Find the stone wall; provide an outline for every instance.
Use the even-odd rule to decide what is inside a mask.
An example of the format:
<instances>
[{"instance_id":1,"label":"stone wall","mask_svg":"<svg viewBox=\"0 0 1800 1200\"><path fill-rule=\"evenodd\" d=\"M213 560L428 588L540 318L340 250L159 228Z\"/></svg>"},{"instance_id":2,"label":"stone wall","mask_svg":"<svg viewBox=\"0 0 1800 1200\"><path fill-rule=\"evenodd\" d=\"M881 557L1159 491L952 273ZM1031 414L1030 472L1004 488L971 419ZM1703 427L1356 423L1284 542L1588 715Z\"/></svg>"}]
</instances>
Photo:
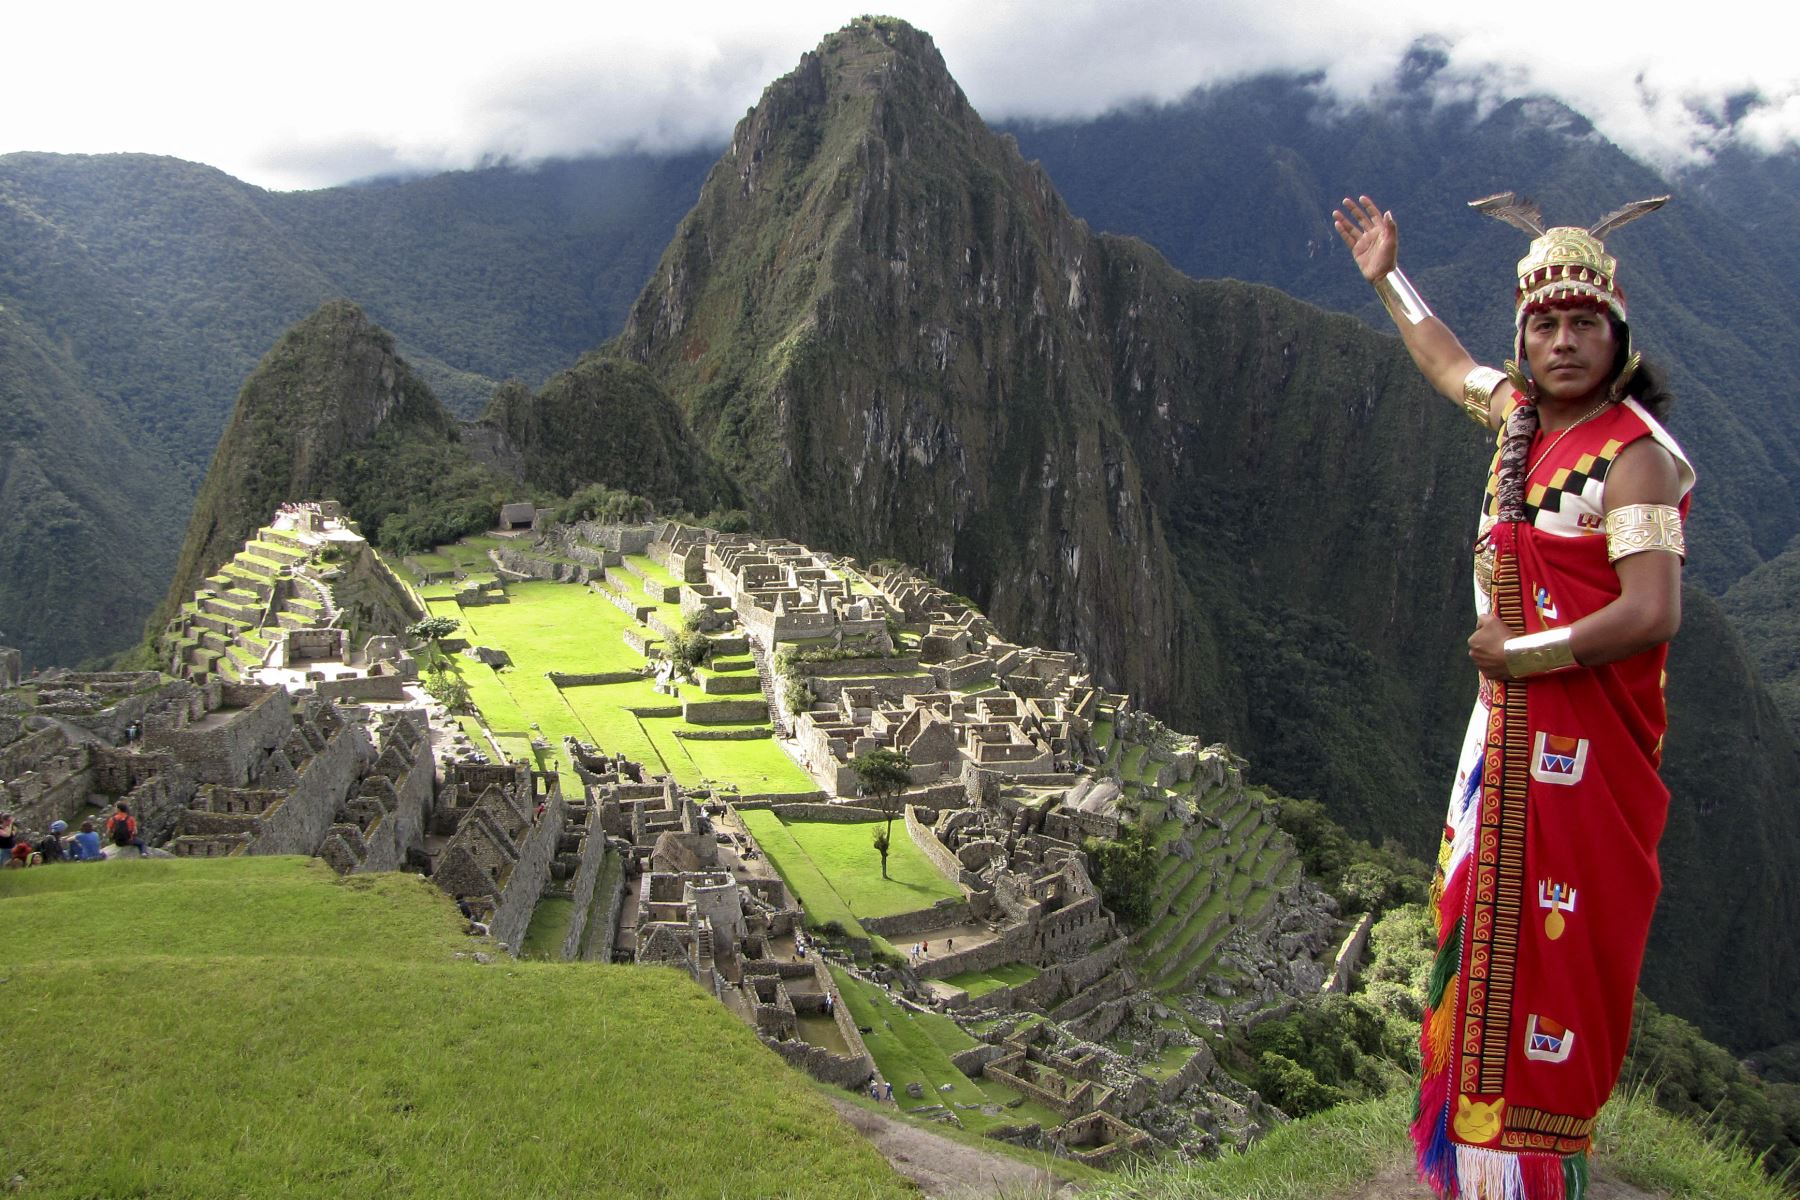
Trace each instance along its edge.
<instances>
[{"instance_id":1,"label":"stone wall","mask_svg":"<svg viewBox=\"0 0 1800 1200\"><path fill-rule=\"evenodd\" d=\"M895 657L865 657L811 661L797 657L791 663L792 674L807 677L830 676L864 676L885 674L914 675L920 673L917 656L903 655Z\"/></svg>"},{"instance_id":2,"label":"stone wall","mask_svg":"<svg viewBox=\"0 0 1800 1200\"><path fill-rule=\"evenodd\" d=\"M769 714L768 703L760 697L753 700L704 700L684 701L681 706L683 720L691 724L716 724L766 720Z\"/></svg>"},{"instance_id":3,"label":"stone wall","mask_svg":"<svg viewBox=\"0 0 1800 1200\"><path fill-rule=\"evenodd\" d=\"M1365 913L1342 944L1335 957L1333 967L1320 990L1326 993L1347 991L1354 975L1355 969L1366 947L1374 921L1373 914Z\"/></svg>"},{"instance_id":4,"label":"stone wall","mask_svg":"<svg viewBox=\"0 0 1800 1200\"><path fill-rule=\"evenodd\" d=\"M790 1064L806 1072L822 1083L859 1091L874 1073L874 1063L866 1051L861 1055L840 1055L799 1039L780 1040L764 1035L762 1041Z\"/></svg>"},{"instance_id":5,"label":"stone wall","mask_svg":"<svg viewBox=\"0 0 1800 1200\"><path fill-rule=\"evenodd\" d=\"M967 900L944 899L928 908L879 918L861 918L860 923L866 931L888 938L911 937L967 924L973 920Z\"/></svg>"},{"instance_id":6,"label":"stone wall","mask_svg":"<svg viewBox=\"0 0 1800 1200\"><path fill-rule=\"evenodd\" d=\"M362 703L370 701L400 702L407 699L403 679L398 675L370 675L315 682L310 686L322 698L336 702Z\"/></svg>"},{"instance_id":7,"label":"stone wall","mask_svg":"<svg viewBox=\"0 0 1800 1200\"><path fill-rule=\"evenodd\" d=\"M932 829L919 820L916 807L908 803L905 809L904 818L907 833L917 847L942 875L952 881L960 881L963 873L962 865L956 855L945 846Z\"/></svg>"},{"instance_id":8,"label":"stone wall","mask_svg":"<svg viewBox=\"0 0 1800 1200\"><path fill-rule=\"evenodd\" d=\"M559 790L550 796L544 813L534 821L519 848L519 858L513 866L502 895L489 923L492 936L516 956L550 872L564 820L564 804Z\"/></svg>"},{"instance_id":9,"label":"stone wall","mask_svg":"<svg viewBox=\"0 0 1800 1200\"><path fill-rule=\"evenodd\" d=\"M291 722L292 705L285 690L279 687L223 686L221 708L196 725L175 726L155 714L146 717L143 744L147 750L167 752L190 767L199 781L237 787L247 785L269 751L285 743Z\"/></svg>"},{"instance_id":10,"label":"stone wall","mask_svg":"<svg viewBox=\"0 0 1800 1200\"><path fill-rule=\"evenodd\" d=\"M627 887L623 861L616 853L611 855L610 864L603 862L600 880L595 887L605 890L595 899L599 909L590 916L586 951L580 956L587 961L610 962L614 938L617 931Z\"/></svg>"},{"instance_id":11,"label":"stone wall","mask_svg":"<svg viewBox=\"0 0 1800 1200\"><path fill-rule=\"evenodd\" d=\"M929 959L924 968L931 978L945 978L968 971L986 971L1026 960L1030 955L1032 944L1031 931L1026 925L1015 925L1005 930L994 940L984 945Z\"/></svg>"},{"instance_id":12,"label":"stone wall","mask_svg":"<svg viewBox=\"0 0 1800 1200\"><path fill-rule=\"evenodd\" d=\"M574 906L568 931L561 949L561 957L565 962L579 959L592 912L595 889L599 881L607 854L606 839L601 827L597 808L591 808L586 829L582 839L579 865L571 885L571 896Z\"/></svg>"},{"instance_id":13,"label":"stone wall","mask_svg":"<svg viewBox=\"0 0 1800 1200\"><path fill-rule=\"evenodd\" d=\"M852 824L880 821L888 815L881 810L853 805L812 802L776 803L769 805L785 821L816 821Z\"/></svg>"},{"instance_id":14,"label":"stone wall","mask_svg":"<svg viewBox=\"0 0 1800 1200\"><path fill-rule=\"evenodd\" d=\"M358 725L345 725L326 741L325 746L305 762L283 801L264 811L260 826L248 853L314 855L337 817L339 804L356 786L363 762L373 753L365 731Z\"/></svg>"},{"instance_id":15,"label":"stone wall","mask_svg":"<svg viewBox=\"0 0 1800 1200\"><path fill-rule=\"evenodd\" d=\"M558 688L613 684L640 681L645 677L641 671L631 671L588 673L567 673L551 671L547 673L548 678Z\"/></svg>"}]
</instances>

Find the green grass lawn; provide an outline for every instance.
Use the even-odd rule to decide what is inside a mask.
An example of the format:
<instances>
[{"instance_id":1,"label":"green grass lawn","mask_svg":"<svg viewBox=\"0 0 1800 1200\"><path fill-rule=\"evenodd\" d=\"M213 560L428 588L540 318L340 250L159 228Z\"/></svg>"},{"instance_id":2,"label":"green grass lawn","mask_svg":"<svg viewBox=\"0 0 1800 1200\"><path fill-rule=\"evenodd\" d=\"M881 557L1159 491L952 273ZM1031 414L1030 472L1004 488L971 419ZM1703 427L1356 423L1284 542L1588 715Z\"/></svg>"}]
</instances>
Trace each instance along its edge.
<instances>
[{"instance_id":1,"label":"green grass lawn","mask_svg":"<svg viewBox=\"0 0 1800 1200\"><path fill-rule=\"evenodd\" d=\"M941 899L962 897L960 886L944 878L907 836L902 822L895 820L888 864L889 878L884 879L870 839L881 823L782 822L786 837L763 847L786 878L783 858L799 851L813 870L808 873L795 863L796 876L805 875L805 887L791 878L789 882L811 914L813 902L807 891L822 881L835 898L819 897L822 906L846 909L859 918L883 917L926 908ZM769 813L745 812L745 819L758 818L751 828L761 842L766 823L779 820Z\"/></svg>"},{"instance_id":2,"label":"green grass lawn","mask_svg":"<svg viewBox=\"0 0 1800 1200\"><path fill-rule=\"evenodd\" d=\"M702 777L715 781L728 781L737 785L741 793L798 793L818 790L818 784L771 738L737 741L689 739L681 739L682 746Z\"/></svg>"},{"instance_id":3,"label":"green grass lawn","mask_svg":"<svg viewBox=\"0 0 1800 1200\"><path fill-rule=\"evenodd\" d=\"M846 904L777 816L768 810L743 810L739 815L789 889L805 908L808 925L815 928L833 922L843 927L851 937L868 937Z\"/></svg>"},{"instance_id":4,"label":"green grass lawn","mask_svg":"<svg viewBox=\"0 0 1800 1200\"><path fill-rule=\"evenodd\" d=\"M568 934L575 907L573 900L562 897L546 897L539 900L520 948L521 957L535 960L560 961L562 944Z\"/></svg>"},{"instance_id":5,"label":"green grass lawn","mask_svg":"<svg viewBox=\"0 0 1800 1200\"><path fill-rule=\"evenodd\" d=\"M497 673L468 659L455 658L451 664L470 685L473 700L508 755L573 772L561 739L571 736L642 763L653 774L671 773L682 786L735 785L742 794L816 791L816 783L773 740L690 742L675 735L691 728L677 716L649 715L679 708L683 699L701 696L697 685L686 685L680 698L657 692L648 680L557 688L546 673L585 674L642 670L646 659L622 640L630 619L590 589L537 581L508 585L509 603L461 609L452 601L431 601L433 614L454 616L464 624L460 634L477 644L506 650L514 665ZM533 735L548 743L548 750L534 755L529 744Z\"/></svg>"},{"instance_id":6,"label":"green grass lawn","mask_svg":"<svg viewBox=\"0 0 1800 1200\"><path fill-rule=\"evenodd\" d=\"M1028 964L1017 963L985 971L971 971L945 978L943 982L966 991L971 998L978 998L1003 987L1010 987L1029 982L1041 973L1039 969Z\"/></svg>"},{"instance_id":7,"label":"green grass lawn","mask_svg":"<svg viewBox=\"0 0 1800 1200\"><path fill-rule=\"evenodd\" d=\"M831 972L857 1026L871 1030L862 1036L883 1078L895 1086L895 1099L902 1109L940 1104L950 1106L966 1129L976 1131L1034 1120L1049 1129L1064 1120L1054 1109L1033 1101L1022 1101L1019 1093L1005 1085L967 1077L950 1060L950 1055L977 1044L947 1017L903 1010L880 989L834 967ZM925 1097L917 1100L905 1094L904 1086L915 1081L925 1086ZM986 1115L977 1107L964 1108L960 1105L1012 1105L998 1115Z\"/></svg>"},{"instance_id":8,"label":"green grass lawn","mask_svg":"<svg viewBox=\"0 0 1800 1200\"><path fill-rule=\"evenodd\" d=\"M568 673L592 673L635 670L643 665L643 658L622 641L622 631L631 623L624 613L584 587L546 581L507 584L508 603L463 609L459 614L473 643L504 648L518 668L539 673L552 670Z\"/></svg>"},{"instance_id":9,"label":"green grass lawn","mask_svg":"<svg viewBox=\"0 0 1800 1200\"><path fill-rule=\"evenodd\" d=\"M678 972L607 965L474 961L449 898L408 872L339 879L321 863L292 857L130 863L0 873L9 938L4 975L9 1034L15 1046L55 1047L55 1053L18 1054L9 1069L0 1158L34 1196L534 1197L544 1195L902 1197L913 1194L802 1078L765 1050L749 1029Z\"/></svg>"},{"instance_id":10,"label":"green grass lawn","mask_svg":"<svg viewBox=\"0 0 1800 1200\"><path fill-rule=\"evenodd\" d=\"M1150 1164L1111 1175L1085 1192L1093 1200L1322 1200L1369 1193L1366 1185L1385 1169L1409 1178L1412 1148L1406 1134L1409 1099L1402 1088L1380 1099L1341 1106L1278 1127L1244 1151L1229 1151L1211 1162ZM1701 1129L1657 1109L1647 1096L1621 1093L1602 1110L1595 1136L1595 1172L1662 1196L1684 1200L1777 1200L1785 1194L1780 1185L1762 1172L1745 1152L1709 1139Z\"/></svg>"}]
</instances>

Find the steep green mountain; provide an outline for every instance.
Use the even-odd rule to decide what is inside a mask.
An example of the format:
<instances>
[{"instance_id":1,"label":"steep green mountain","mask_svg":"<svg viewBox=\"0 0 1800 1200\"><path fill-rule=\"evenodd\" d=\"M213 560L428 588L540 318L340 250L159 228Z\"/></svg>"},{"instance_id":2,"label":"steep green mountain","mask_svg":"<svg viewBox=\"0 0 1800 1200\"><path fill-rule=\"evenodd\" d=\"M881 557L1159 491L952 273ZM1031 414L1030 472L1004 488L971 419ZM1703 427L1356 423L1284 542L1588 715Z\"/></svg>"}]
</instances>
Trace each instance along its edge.
<instances>
[{"instance_id":1,"label":"steep green mountain","mask_svg":"<svg viewBox=\"0 0 1800 1200\"><path fill-rule=\"evenodd\" d=\"M1740 578L1720 600L1720 606L1729 615L1750 649L1760 675L1776 703L1794 729L1800 730L1800 543Z\"/></svg>"},{"instance_id":2,"label":"steep green mountain","mask_svg":"<svg viewBox=\"0 0 1800 1200\"><path fill-rule=\"evenodd\" d=\"M72 386L87 396L88 425L39 424L13 439L51 474L92 456L77 432L104 424L130 445L89 488L121 487L98 507L129 507L133 553L147 555L159 583L177 554L183 519L244 378L284 329L330 299L348 295L391 331L417 372L465 416L480 410L501 380L515 376L534 386L615 331L712 155L659 159L625 156L523 170L497 169L320 192L272 194L198 164L140 155L73 156L0 155L0 304L16 325L11 334L58 356L58 372L20 371L8 377L15 408L36 411L70 407L62 395ZM32 579L34 600L47 600L62 616L31 642L33 663L68 662L128 645L150 610L155 590L113 571L69 572L43 539L21 538L3 544L17 575L0 584L0 631L38 623L14 577ZM13 472L13 514L57 504L57 492ZM156 465L132 484L138 458Z\"/></svg>"},{"instance_id":3,"label":"steep green mountain","mask_svg":"<svg viewBox=\"0 0 1800 1200\"><path fill-rule=\"evenodd\" d=\"M824 41L741 122L637 304L615 349L648 367L686 409L696 434L765 525L813 544L921 563L1021 637L1082 650L1107 681L1128 687L1177 724L1232 741L1283 789L1322 797L1353 831L1422 846L1433 837L1474 678L1463 654L1469 619L1467 539L1490 444L1421 383L1394 339L1261 286L1184 278L1141 241L1093 233L1071 214L1046 175L980 122L926 36L896 21L862 20ZM1779 879L1794 869L1800 841L1788 795L1795 751L1716 608L1695 592L1673 680L1679 735L1671 739L1668 774L1677 791L1665 872L1682 916L1659 929L1645 987L1737 1046L1778 1042L1800 1026L1800 966L1765 948L1799 914L1790 890L1769 886L1750 907L1721 878ZM1739 531L1744 564L1756 562L1762 526L1750 520ZM1700 936L1730 927L1746 937Z\"/></svg>"},{"instance_id":4,"label":"steep green mountain","mask_svg":"<svg viewBox=\"0 0 1800 1200\"><path fill-rule=\"evenodd\" d=\"M1478 355L1496 363L1511 351L1511 265L1526 249L1525 236L1466 209L1467 199L1512 188L1537 197L1553 223L1584 224L1628 199L1674 193L1670 207L1608 240L1621 260L1638 346L1666 370L1678 399L1670 425L1695 459L1703 485L1693 513L1689 574L1716 594L1800 534L1800 445L1789 381L1800 368L1800 256L1791 233L1797 153L1756 160L1744 155L1690 181L1663 178L1601 138L1586 119L1551 100L1520 98L1490 109L1444 100L1433 79L1442 57L1417 51L1376 104L1346 112L1313 77L1266 77L1197 92L1180 104L1120 112L1094 121L1018 126L1013 131L1027 157L1039 159L1073 208L1099 228L1146 238L1186 273L1266 282L1321 305L1363 316L1385 332L1389 324L1330 227L1329 212L1348 191L1371 192L1401 220L1403 260L1423 293Z\"/></svg>"},{"instance_id":5,"label":"steep green mountain","mask_svg":"<svg viewBox=\"0 0 1800 1200\"><path fill-rule=\"evenodd\" d=\"M727 504L732 488L691 436L683 413L651 373L636 363L592 353L572 368L554 375L535 396L515 381L501 387L471 434L494 436L495 447L484 454L534 486L561 497L591 484L600 483L654 500L667 512L686 508L702 513Z\"/></svg>"},{"instance_id":6,"label":"steep green mountain","mask_svg":"<svg viewBox=\"0 0 1800 1200\"><path fill-rule=\"evenodd\" d=\"M493 526L501 503L513 499L551 500L593 485L650 497L667 510L704 512L730 506L733 486L694 443L680 409L642 366L595 354L552 377L536 395L515 380L501 385L480 422L458 423L398 352L395 339L348 300L329 302L284 333L245 382L197 500L167 596L158 611L154 629L263 524L277 505L288 500L338 499L380 547L409 552Z\"/></svg>"},{"instance_id":7,"label":"steep green mountain","mask_svg":"<svg viewBox=\"0 0 1800 1200\"><path fill-rule=\"evenodd\" d=\"M340 499L371 536L381 538L388 520L469 505L474 528L494 523L506 484L473 462L460 443L460 431L427 387L398 355L392 338L347 300L326 305L284 334L245 383L196 502L174 576L160 613L172 611L249 538L284 500Z\"/></svg>"}]
</instances>

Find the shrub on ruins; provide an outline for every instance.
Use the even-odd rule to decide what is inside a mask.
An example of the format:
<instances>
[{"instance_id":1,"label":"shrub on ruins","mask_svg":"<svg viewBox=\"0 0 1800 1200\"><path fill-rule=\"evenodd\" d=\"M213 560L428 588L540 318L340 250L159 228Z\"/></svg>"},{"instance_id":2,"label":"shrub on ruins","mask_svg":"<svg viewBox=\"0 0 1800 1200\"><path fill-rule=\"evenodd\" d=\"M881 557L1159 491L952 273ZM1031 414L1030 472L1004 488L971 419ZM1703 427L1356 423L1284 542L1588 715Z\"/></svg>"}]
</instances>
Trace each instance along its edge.
<instances>
[{"instance_id":1,"label":"shrub on ruins","mask_svg":"<svg viewBox=\"0 0 1800 1200\"><path fill-rule=\"evenodd\" d=\"M883 878L888 878L887 863L892 843L891 826L898 798L910 783L913 764L904 753L883 747L851 759L849 765L857 777L861 794L874 800L885 815L884 827L873 835L873 845L880 858Z\"/></svg>"},{"instance_id":2,"label":"shrub on ruins","mask_svg":"<svg viewBox=\"0 0 1800 1200\"><path fill-rule=\"evenodd\" d=\"M567 524L587 520L609 523L639 523L649 520L654 514L654 507L650 501L640 495L598 484L591 484L573 494L555 510L554 519L559 523Z\"/></svg>"},{"instance_id":3,"label":"shrub on ruins","mask_svg":"<svg viewBox=\"0 0 1800 1200\"><path fill-rule=\"evenodd\" d=\"M666 650L671 660L684 675L691 677L694 669L704 664L710 657L713 643L686 618L666 644Z\"/></svg>"},{"instance_id":4,"label":"shrub on ruins","mask_svg":"<svg viewBox=\"0 0 1800 1200\"><path fill-rule=\"evenodd\" d=\"M1117 916L1133 924L1141 924L1150 915L1158 853L1144 824L1126 826L1119 839L1087 838L1084 847L1103 901Z\"/></svg>"},{"instance_id":5,"label":"shrub on ruins","mask_svg":"<svg viewBox=\"0 0 1800 1200\"><path fill-rule=\"evenodd\" d=\"M784 694L784 704L789 716L796 716L811 709L818 701L810 685L802 679L788 682Z\"/></svg>"},{"instance_id":6,"label":"shrub on ruins","mask_svg":"<svg viewBox=\"0 0 1800 1200\"><path fill-rule=\"evenodd\" d=\"M1348 1099L1340 1089L1321 1083L1308 1068L1278 1053L1271 1052L1259 1056L1254 1087L1263 1097L1291 1117L1301 1117L1333 1107Z\"/></svg>"},{"instance_id":7,"label":"shrub on ruins","mask_svg":"<svg viewBox=\"0 0 1800 1200\"><path fill-rule=\"evenodd\" d=\"M376 543L380 548L404 555L422 552L492 528L498 519L499 505L492 495L436 503L416 503L382 518L377 529Z\"/></svg>"},{"instance_id":8,"label":"shrub on ruins","mask_svg":"<svg viewBox=\"0 0 1800 1200\"><path fill-rule=\"evenodd\" d=\"M452 712L460 713L472 711L473 705L470 688L460 675L445 669L440 666L427 674L424 681L424 687L428 694L441 703Z\"/></svg>"},{"instance_id":9,"label":"shrub on ruins","mask_svg":"<svg viewBox=\"0 0 1800 1200\"><path fill-rule=\"evenodd\" d=\"M692 524L726 534L754 534L756 530L748 512L740 508L731 509L715 509L703 515L691 518Z\"/></svg>"},{"instance_id":10,"label":"shrub on ruins","mask_svg":"<svg viewBox=\"0 0 1800 1200\"><path fill-rule=\"evenodd\" d=\"M1337 1096L1331 1103L1378 1096L1409 1083L1408 1067L1416 1061L1417 1025L1395 1019L1366 996L1334 993L1307 998L1285 1017L1260 1024L1248 1037L1248 1050L1256 1065L1256 1089L1293 1116L1316 1110L1306 1106L1327 1092ZM1302 1105L1299 1113L1280 1097L1284 1094ZM1324 1091L1314 1093L1308 1081Z\"/></svg>"}]
</instances>

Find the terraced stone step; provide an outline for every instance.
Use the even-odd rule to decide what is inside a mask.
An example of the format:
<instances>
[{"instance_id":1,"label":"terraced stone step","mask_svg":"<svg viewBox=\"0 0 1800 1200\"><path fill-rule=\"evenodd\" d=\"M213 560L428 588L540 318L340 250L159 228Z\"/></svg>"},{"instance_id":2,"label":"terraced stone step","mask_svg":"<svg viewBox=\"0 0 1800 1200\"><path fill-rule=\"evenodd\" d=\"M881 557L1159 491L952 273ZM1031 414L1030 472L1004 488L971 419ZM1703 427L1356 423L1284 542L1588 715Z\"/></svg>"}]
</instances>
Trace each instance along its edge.
<instances>
[{"instance_id":1,"label":"terraced stone step","mask_svg":"<svg viewBox=\"0 0 1800 1200\"><path fill-rule=\"evenodd\" d=\"M285 569L285 564L271 559L260 557L254 554L241 552L231 561L249 575L260 576L268 580L272 580L282 574Z\"/></svg>"},{"instance_id":2,"label":"terraced stone step","mask_svg":"<svg viewBox=\"0 0 1800 1200\"><path fill-rule=\"evenodd\" d=\"M257 603L245 603L230 599L222 595L209 595L199 598L199 609L203 613L235 622L241 626L253 624L260 619L262 612L262 605Z\"/></svg>"},{"instance_id":3,"label":"terraced stone step","mask_svg":"<svg viewBox=\"0 0 1800 1200\"><path fill-rule=\"evenodd\" d=\"M284 565L294 565L308 561L310 555L306 550L259 539L246 544L245 552L254 557Z\"/></svg>"},{"instance_id":4,"label":"terraced stone step","mask_svg":"<svg viewBox=\"0 0 1800 1200\"><path fill-rule=\"evenodd\" d=\"M1202 943L1223 923L1228 923L1233 906L1226 892L1221 889L1194 913L1183 927L1179 935L1170 939L1163 949L1144 959L1144 973L1154 981L1165 981L1180 969L1182 964L1191 960L1195 947Z\"/></svg>"}]
</instances>

